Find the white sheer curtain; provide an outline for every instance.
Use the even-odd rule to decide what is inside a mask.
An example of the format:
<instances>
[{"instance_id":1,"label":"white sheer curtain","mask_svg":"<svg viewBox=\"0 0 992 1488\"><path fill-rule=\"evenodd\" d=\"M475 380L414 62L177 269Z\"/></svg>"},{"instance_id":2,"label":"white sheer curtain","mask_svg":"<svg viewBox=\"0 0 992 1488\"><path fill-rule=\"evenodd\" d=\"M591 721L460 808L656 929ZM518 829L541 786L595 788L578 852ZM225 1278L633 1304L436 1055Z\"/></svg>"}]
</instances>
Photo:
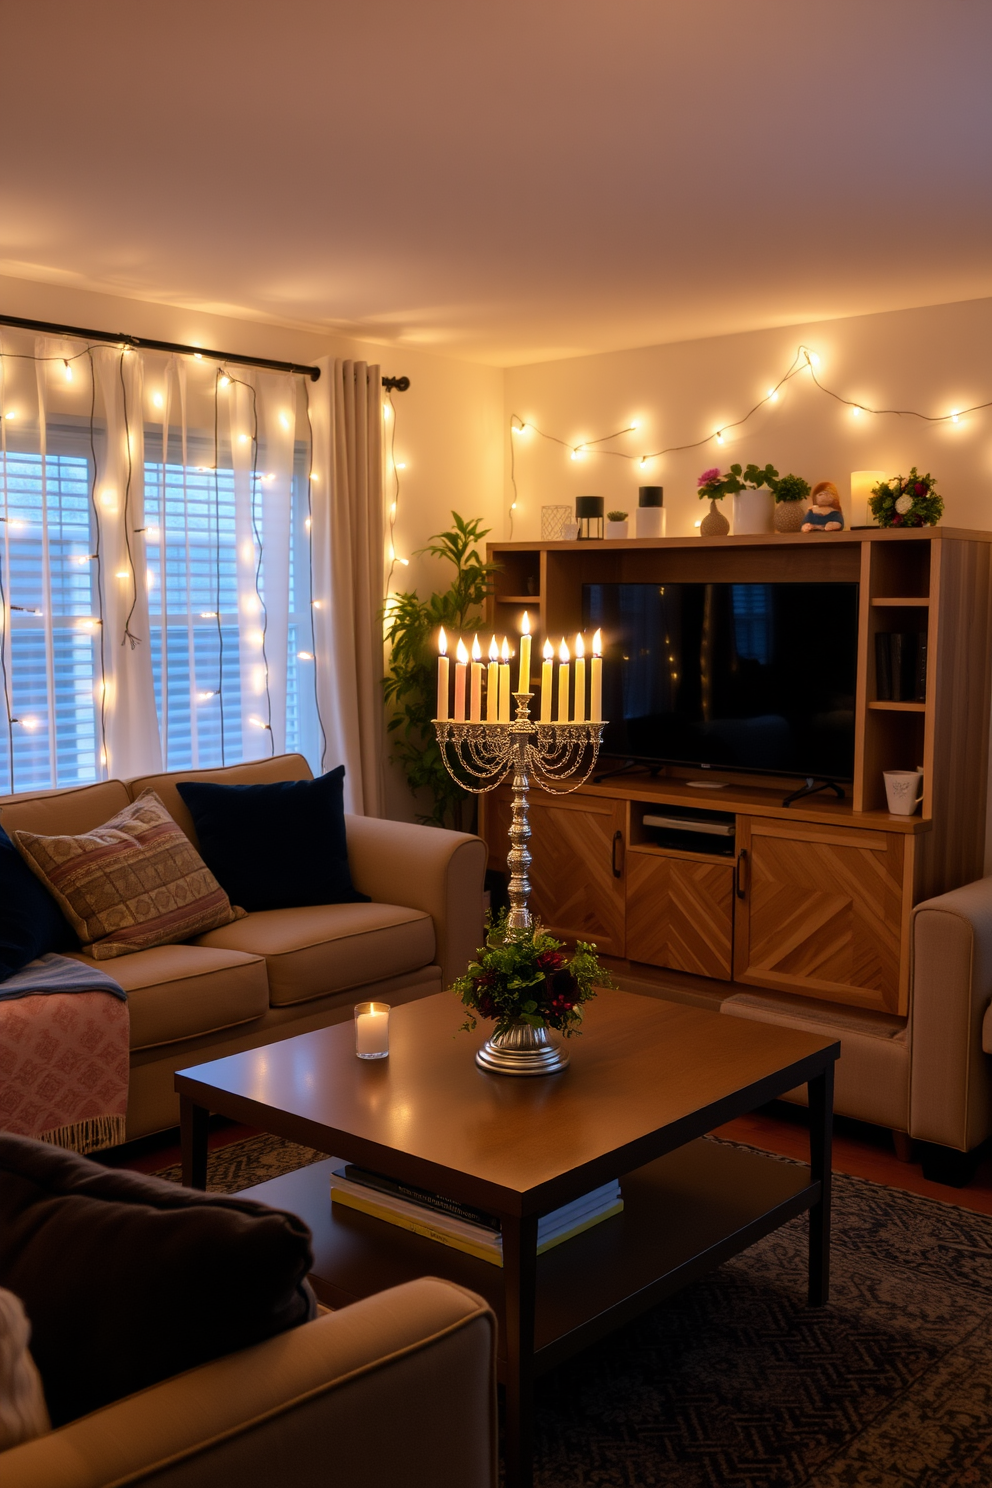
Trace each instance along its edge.
<instances>
[{"instance_id":1,"label":"white sheer curtain","mask_svg":"<svg viewBox=\"0 0 992 1488\"><path fill-rule=\"evenodd\" d=\"M314 473L311 483L313 600L318 702L325 737L324 768L343 762L346 766L345 797L347 809L360 814L381 816L384 802L383 648L381 610L384 592L383 445L380 367L357 361L322 358L320 381L309 391Z\"/></svg>"}]
</instances>

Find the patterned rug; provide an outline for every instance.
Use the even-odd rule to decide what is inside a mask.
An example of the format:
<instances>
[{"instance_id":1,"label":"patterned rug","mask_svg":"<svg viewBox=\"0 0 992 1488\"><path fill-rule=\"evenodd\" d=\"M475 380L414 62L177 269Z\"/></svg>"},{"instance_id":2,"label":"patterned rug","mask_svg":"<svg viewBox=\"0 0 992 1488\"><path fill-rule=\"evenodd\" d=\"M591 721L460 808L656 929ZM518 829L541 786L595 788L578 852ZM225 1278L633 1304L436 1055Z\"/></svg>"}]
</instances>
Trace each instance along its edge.
<instances>
[{"instance_id":1,"label":"patterned rug","mask_svg":"<svg viewBox=\"0 0 992 1488\"><path fill-rule=\"evenodd\" d=\"M633 1324L540 1380L537 1488L821 1488L941 1488L992 1484L992 1218L839 1174L835 1180L833 1282L830 1306L813 1312L805 1306L805 1219L796 1220ZM210 1156L209 1187L233 1192L318 1159L323 1155L265 1135L224 1147ZM178 1180L178 1168L161 1174Z\"/></svg>"}]
</instances>

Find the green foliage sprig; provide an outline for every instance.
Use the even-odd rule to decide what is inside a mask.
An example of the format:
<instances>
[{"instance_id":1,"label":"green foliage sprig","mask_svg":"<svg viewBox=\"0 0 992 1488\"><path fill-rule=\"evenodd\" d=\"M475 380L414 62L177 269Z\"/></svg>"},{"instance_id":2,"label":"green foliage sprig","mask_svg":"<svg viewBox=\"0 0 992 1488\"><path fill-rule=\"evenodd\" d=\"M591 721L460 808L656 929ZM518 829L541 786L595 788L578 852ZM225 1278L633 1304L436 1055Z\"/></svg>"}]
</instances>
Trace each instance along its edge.
<instances>
[{"instance_id":1,"label":"green foliage sprig","mask_svg":"<svg viewBox=\"0 0 992 1488\"><path fill-rule=\"evenodd\" d=\"M868 503L877 523L882 527L917 527L937 524L943 514L944 500L936 491L936 479L929 472L921 477L914 465L907 477L895 476L874 486Z\"/></svg>"},{"instance_id":2,"label":"green foliage sprig","mask_svg":"<svg viewBox=\"0 0 992 1488\"><path fill-rule=\"evenodd\" d=\"M800 476L791 473L782 476L777 481L773 489L776 502L792 502L804 500L810 496L811 492L810 483Z\"/></svg>"},{"instance_id":3,"label":"green foliage sprig","mask_svg":"<svg viewBox=\"0 0 992 1488\"><path fill-rule=\"evenodd\" d=\"M455 571L450 586L422 601L415 591L394 594L384 612L384 632L390 651L383 692L391 712L386 725L391 742L390 758L401 765L411 791L426 790L434 803L430 812L417 818L425 824L461 827L466 794L444 766L432 722L436 707L437 637L440 626L455 634L478 629L482 623L484 606L497 565L485 563L476 547L489 534L478 519L466 520L452 511L452 528L436 535L421 551L452 565Z\"/></svg>"},{"instance_id":4,"label":"green foliage sprig","mask_svg":"<svg viewBox=\"0 0 992 1488\"><path fill-rule=\"evenodd\" d=\"M579 941L570 957L561 942L536 925L525 929L510 929L506 909L495 918L487 917L485 942L463 976L452 985L455 993L470 1012L463 1029L475 1029L478 1017L496 1022L494 1035L503 1033L521 1020L536 1028L550 1027L569 1037L580 1031L583 1004L596 995L596 988L613 986L609 975L598 963L595 945Z\"/></svg>"},{"instance_id":5,"label":"green foliage sprig","mask_svg":"<svg viewBox=\"0 0 992 1488\"><path fill-rule=\"evenodd\" d=\"M777 485L778 472L770 463L762 468L751 462L744 469L739 462L732 464L727 472L722 473L717 466L704 471L697 481L699 499L721 499L726 495L735 495L744 490L766 486L774 492Z\"/></svg>"}]
</instances>

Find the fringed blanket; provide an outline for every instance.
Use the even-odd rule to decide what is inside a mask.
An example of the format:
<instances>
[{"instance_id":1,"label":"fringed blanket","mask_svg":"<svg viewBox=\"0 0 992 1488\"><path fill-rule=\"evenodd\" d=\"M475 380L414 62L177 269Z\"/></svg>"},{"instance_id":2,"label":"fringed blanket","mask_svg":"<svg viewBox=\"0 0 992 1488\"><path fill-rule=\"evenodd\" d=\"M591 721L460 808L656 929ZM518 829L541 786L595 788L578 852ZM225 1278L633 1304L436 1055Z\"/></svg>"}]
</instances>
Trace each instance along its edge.
<instances>
[{"instance_id":1,"label":"fringed blanket","mask_svg":"<svg viewBox=\"0 0 992 1488\"><path fill-rule=\"evenodd\" d=\"M129 1072L129 1013L124 990L100 969L70 958L50 954L43 956L0 984L0 1128L85 1153L124 1141Z\"/></svg>"}]
</instances>

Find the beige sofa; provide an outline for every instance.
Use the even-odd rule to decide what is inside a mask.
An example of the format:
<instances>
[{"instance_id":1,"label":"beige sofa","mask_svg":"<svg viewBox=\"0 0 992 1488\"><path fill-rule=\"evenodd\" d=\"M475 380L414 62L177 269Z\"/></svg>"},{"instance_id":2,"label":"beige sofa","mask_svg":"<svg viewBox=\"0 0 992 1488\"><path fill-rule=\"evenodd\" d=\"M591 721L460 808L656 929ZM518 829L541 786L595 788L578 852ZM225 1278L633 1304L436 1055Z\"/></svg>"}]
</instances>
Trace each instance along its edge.
<instances>
[{"instance_id":1,"label":"beige sofa","mask_svg":"<svg viewBox=\"0 0 992 1488\"><path fill-rule=\"evenodd\" d=\"M481 839L466 834L349 814L346 819L349 858L355 886L373 902L263 911L185 944L154 948L101 963L128 992L131 1024L131 1066L127 1126L129 1140L178 1123L178 1100L172 1085L175 1070L349 1018L354 1002L375 997L396 1005L439 991L464 970L480 940L486 849ZM83 833L101 824L147 788L153 788L195 845L193 822L175 786L184 779L240 784L312 778L305 758L289 753L272 759L220 769L164 774L52 792L0 797L0 823L8 833L20 828L43 834Z\"/></svg>"},{"instance_id":2,"label":"beige sofa","mask_svg":"<svg viewBox=\"0 0 992 1488\"><path fill-rule=\"evenodd\" d=\"M351 1488L496 1488L495 1318L480 1297L448 1282L423 1278L380 1293L255 1346L188 1371L0 1455L0 1478L5 1488L94 1488L153 1482L156 1488L206 1488L235 1483L241 1488L309 1488L322 1483Z\"/></svg>"}]
</instances>

